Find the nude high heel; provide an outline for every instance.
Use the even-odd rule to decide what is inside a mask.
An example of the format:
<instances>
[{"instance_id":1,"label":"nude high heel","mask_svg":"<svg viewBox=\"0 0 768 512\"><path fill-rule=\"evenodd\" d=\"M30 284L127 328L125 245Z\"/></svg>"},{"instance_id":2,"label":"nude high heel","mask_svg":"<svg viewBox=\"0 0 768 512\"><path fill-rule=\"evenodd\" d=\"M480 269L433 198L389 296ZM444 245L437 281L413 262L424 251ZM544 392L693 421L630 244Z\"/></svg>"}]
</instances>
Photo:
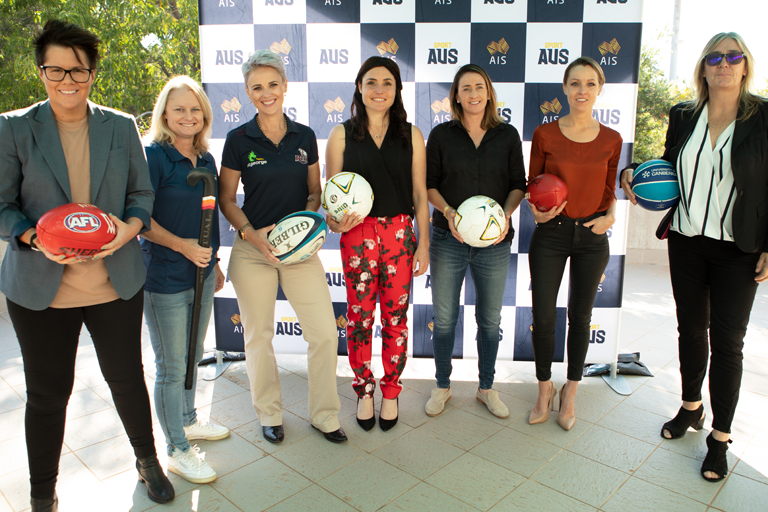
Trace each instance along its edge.
<instances>
[{"instance_id":1,"label":"nude high heel","mask_svg":"<svg viewBox=\"0 0 768 512\"><path fill-rule=\"evenodd\" d=\"M555 385L550 380L551 389L551 393L544 413L539 415L532 410L529 417L529 424L533 425L538 424L545 422L548 418L548 414L550 410L554 410L554 399L557 394L557 390Z\"/></svg>"},{"instance_id":2,"label":"nude high heel","mask_svg":"<svg viewBox=\"0 0 768 512\"><path fill-rule=\"evenodd\" d=\"M567 418L562 415L562 406L564 393L565 383L560 391L559 414L558 412L557 422L564 430L569 431L572 429L575 423L575 414L574 417Z\"/></svg>"}]
</instances>

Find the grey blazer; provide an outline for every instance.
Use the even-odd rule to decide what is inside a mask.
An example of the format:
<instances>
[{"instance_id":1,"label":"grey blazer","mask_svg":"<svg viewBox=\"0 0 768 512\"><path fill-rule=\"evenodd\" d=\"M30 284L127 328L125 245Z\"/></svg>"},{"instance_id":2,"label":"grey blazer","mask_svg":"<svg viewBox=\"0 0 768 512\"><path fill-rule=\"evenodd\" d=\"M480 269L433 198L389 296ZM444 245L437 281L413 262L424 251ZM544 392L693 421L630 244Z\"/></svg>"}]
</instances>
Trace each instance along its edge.
<instances>
[{"instance_id":1,"label":"grey blazer","mask_svg":"<svg viewBox=\"0 0 768 512\"><path fill-rule=\"evenodd\" d=\"M42 253L33 251L18 238L52 208L72 202L68 171L55 119L48 100L27 108L0 115L0 238L10 243L0 270L0 290L12 301L28 309L43 310L51 304L59 288L64 266L47 259ZM149 229L154 196L145 156L134 119L130 115L88 102L92 203L104 211L125 220L131 217L138 217L144 224L142 231ZM133 239L105 260L111 281L120 298L129 299L139 291L145 282L145 271L138 241Z\"/></svg>"}]
</instances>

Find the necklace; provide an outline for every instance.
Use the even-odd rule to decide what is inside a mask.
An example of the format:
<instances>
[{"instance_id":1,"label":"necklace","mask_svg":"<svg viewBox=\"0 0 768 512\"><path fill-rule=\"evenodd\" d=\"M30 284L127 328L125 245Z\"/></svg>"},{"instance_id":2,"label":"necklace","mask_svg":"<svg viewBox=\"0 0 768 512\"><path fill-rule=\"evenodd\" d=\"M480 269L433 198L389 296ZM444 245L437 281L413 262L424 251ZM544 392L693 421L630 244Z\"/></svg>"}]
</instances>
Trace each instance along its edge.
<instances>
[{"instance_id":1,"label":"necklace","mask_svg":"<svg viewBox=\"0 0 768 512\"><path fill-rule=\"evenodd\" d=\"M276 142L275 142L270 139L271 142L277 147L287 132L287 123L285 123L283 127L283 132L281 138L280 136L280 141ZM265 136L266 136L266 134L260 124L259 117L257 114L256 118L257 124L260 129Z\"/></svg>"},{"instance_id":2,"label":"necklace","mask_svg":"<svg viewBox=\"0 0 768 512\"><path fill-rule=\"evenodd\" d=\"M388 123L387 123L378 134L373 134L374 138L378 139L382 137L382 136L386 131L388 127Z\"/></svg>"}]
</instances>

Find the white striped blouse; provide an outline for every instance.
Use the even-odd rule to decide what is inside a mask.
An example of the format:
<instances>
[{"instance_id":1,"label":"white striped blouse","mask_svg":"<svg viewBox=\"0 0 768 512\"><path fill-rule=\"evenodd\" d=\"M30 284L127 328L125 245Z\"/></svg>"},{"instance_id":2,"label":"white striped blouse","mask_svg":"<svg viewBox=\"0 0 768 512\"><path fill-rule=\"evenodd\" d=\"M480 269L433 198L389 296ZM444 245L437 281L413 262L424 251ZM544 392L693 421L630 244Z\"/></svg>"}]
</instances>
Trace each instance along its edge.
<instances>
[{"instance_id":1,"label":"white striped blouse","mask_svg":"<svg viewBox=\"0 0 768 512\"><path fill-rule=\"evenodd\" d=\"M708 108L705 104L694 130L679 155L677 163L678 176L681 192L681 200L673 219L671 229L687 236L703 235L718 240L733 241L732 217L736 191L731 165L731 151L735 120L719 136L713 149L711 142L708 121Z\"/></svg>"}]
</instances>

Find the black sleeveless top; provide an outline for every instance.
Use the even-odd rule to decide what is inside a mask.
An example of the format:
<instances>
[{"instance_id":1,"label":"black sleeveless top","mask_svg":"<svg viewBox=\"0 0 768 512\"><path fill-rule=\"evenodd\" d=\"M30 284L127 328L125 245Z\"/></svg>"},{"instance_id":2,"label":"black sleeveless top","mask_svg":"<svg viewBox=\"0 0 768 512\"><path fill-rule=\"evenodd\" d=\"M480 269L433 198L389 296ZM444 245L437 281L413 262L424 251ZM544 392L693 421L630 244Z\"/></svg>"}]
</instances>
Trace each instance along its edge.
<instances>
[{"instance_id":1,"label":"black sleeveless top","mask_svg":"<svg viewBox=\"0 0 768 512\"><path fill-rule=\"evenodd\" d=\"M348 120L343 123L346 137L343 172L353 172L360 175L367 180L373 189L374 197L373 205L369 217L392 217L402 214L413 216L413 201L412 168L413 151L412 144L405 145L398 136L390 146L390 137L394 136L388 127L380 148L377 147L368 130L365 131L365 139L359 143L352 137L352 121ZM408 122L408 131L412 125Z\"/></svg>"}]
</instances>

